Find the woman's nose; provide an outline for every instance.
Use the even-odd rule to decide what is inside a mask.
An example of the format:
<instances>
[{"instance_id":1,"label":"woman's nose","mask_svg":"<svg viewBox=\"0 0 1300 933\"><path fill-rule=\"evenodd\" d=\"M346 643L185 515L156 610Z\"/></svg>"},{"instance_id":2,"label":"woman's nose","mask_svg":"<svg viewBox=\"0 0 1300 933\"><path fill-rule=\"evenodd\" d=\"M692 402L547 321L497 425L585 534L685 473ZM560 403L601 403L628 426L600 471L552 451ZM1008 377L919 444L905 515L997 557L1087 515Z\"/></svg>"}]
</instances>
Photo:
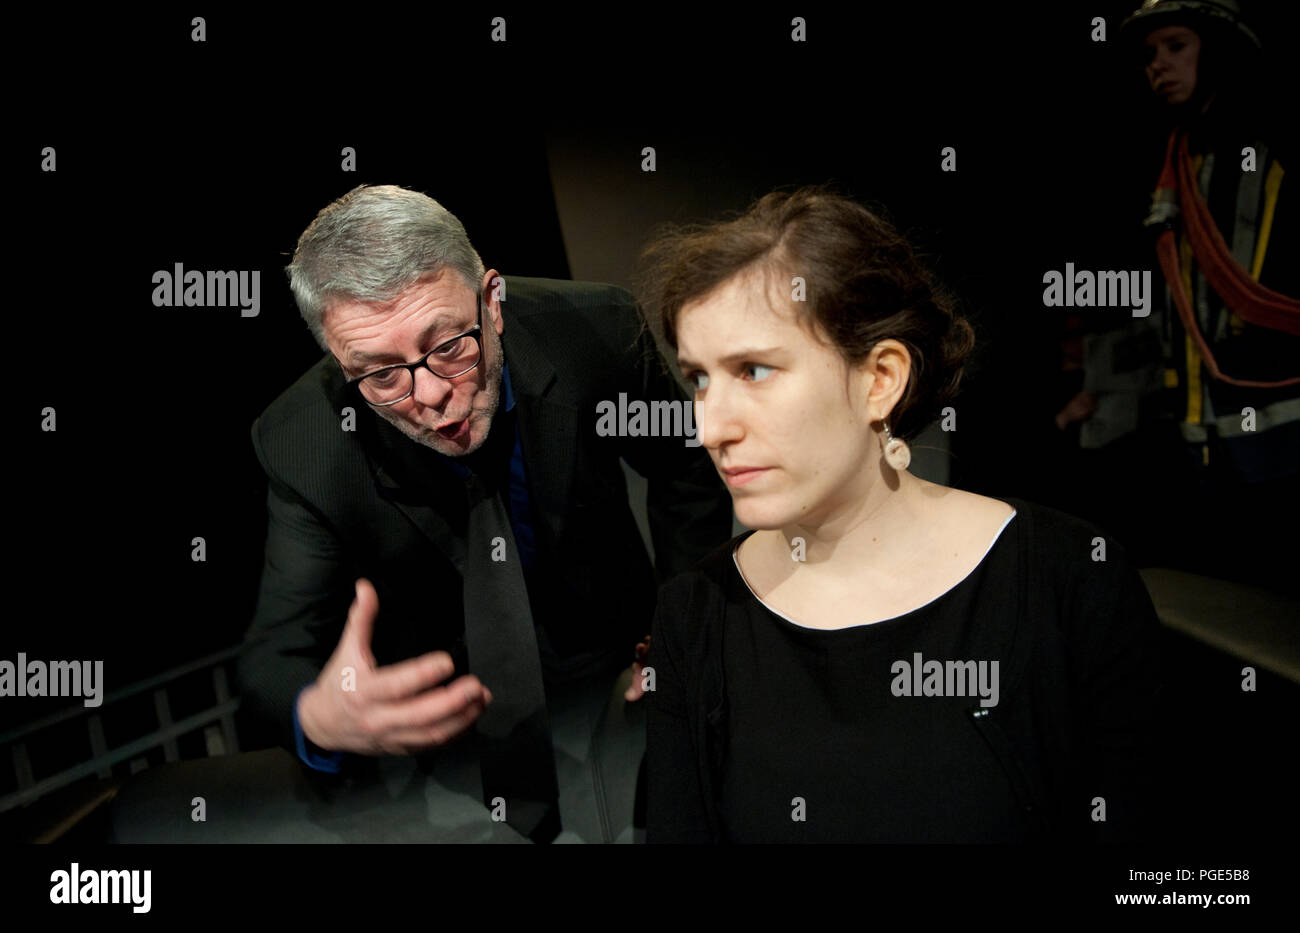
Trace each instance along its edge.
<instances>
[{"instance_id":1,"label":"woman's nose","mask_svg":"<svg viewBox=\"0 0 1300 933\"><path fill-rule=\"evenodd\" d=\"M714 391L706 401L694 403L694 417L697 430L697 438L702 446L709 449L717 449L725 443L737 440L743 436L743 430L734 408L722 393Z\"/></svg>"}]
</instances>

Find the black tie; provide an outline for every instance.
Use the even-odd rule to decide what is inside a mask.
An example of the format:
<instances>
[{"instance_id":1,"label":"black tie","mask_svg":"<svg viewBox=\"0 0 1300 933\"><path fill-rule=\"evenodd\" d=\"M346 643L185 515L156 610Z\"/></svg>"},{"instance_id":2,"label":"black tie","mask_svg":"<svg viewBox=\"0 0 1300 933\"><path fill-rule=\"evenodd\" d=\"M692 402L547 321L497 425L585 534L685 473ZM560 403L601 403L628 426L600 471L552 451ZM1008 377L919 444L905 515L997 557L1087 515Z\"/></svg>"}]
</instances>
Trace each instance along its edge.
<instances>
[{"instance_id":1,"label":"black tie","mask_svg":"<svg viewBox=\"0 0 1300 933\"><path fill-rule=\"evenodd\" d=\"M465 636L470 670L492 691L493 699L476 722L485 805L494 810L496 798L504 799L506 822L537 843L550 843L561 830L558 803L558 786L538 646L523 572L502 493L506 488L500 471L492 470L483 475L471 471L468 481L469 501L468 538L464 585Z\"/></svg>"}]
</instances>

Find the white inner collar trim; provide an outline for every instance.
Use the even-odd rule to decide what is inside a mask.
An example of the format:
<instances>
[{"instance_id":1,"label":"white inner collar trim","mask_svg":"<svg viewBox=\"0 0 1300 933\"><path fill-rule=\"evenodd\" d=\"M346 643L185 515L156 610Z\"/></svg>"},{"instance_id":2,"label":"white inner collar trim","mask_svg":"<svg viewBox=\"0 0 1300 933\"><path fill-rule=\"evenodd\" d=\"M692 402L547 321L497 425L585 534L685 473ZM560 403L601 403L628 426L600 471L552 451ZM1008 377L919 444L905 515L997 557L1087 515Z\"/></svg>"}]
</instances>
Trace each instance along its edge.
<instances>
[{"instance_id":1,"label":"white inner collar trim","mask_svg":"<svg viewBox=\"0 0 1300 933\"><path fill-rule=\"evenodd\" d=\"M835 629L822 629L801 623L774 609L761 599L749 583L740 567L737 556L739 541L732 551L733 562L740 577L756 600L774 614L798 627L818 631L837 631L871 625L908 615L919 610L942 598L962 584L981 566L1007 526L1019 511L1013 510L996 532L982 556L969 573L946 590L925 603L912 609L891 617L870 622L856 624Z\"/></svg>"}]
</instances>

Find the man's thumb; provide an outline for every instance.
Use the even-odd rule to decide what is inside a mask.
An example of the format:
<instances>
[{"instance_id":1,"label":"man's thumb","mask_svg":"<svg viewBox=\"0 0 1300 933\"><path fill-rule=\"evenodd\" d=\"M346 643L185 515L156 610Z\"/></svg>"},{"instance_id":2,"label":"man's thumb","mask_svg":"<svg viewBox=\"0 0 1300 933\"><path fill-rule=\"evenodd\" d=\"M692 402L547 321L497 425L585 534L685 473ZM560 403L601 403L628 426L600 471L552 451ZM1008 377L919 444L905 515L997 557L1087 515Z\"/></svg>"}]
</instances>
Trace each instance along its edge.
<instances>
[{"instance_id":1,"label":"man's thumb","mask_svg":"<svg viewBox=\"0 0 1300 933\"><path fill-rule=\"evenodd\" d=\"M371 650L374 622L378 612L378 596L372 584L364 578L359 578L356 583L356 595L350 607L342 638L343 642L350 642L352 648L360 653L373 666L374 660Z\"/></svg>"}]
</instances>

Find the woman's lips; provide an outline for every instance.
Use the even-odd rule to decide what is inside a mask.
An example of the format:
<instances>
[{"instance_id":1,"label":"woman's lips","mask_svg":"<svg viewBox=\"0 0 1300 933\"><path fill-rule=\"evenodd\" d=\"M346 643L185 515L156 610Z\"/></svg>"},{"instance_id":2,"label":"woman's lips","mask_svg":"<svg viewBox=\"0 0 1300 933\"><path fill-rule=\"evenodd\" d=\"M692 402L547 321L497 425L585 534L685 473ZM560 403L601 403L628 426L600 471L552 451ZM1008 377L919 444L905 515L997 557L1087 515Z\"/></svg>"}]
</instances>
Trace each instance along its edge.
<instances>
[{"instance_id":1,"label":"woman's lips","mask_svg":"<svg viewBox=\"0 0 1300 933\"><path fill-rule=\"evenodd\" d=\"M727 484L732 487L737 487L745 485L768 471L772 468L745 468L741 469L724 471L724 477Z\"/></svg>"}]
</instances>

